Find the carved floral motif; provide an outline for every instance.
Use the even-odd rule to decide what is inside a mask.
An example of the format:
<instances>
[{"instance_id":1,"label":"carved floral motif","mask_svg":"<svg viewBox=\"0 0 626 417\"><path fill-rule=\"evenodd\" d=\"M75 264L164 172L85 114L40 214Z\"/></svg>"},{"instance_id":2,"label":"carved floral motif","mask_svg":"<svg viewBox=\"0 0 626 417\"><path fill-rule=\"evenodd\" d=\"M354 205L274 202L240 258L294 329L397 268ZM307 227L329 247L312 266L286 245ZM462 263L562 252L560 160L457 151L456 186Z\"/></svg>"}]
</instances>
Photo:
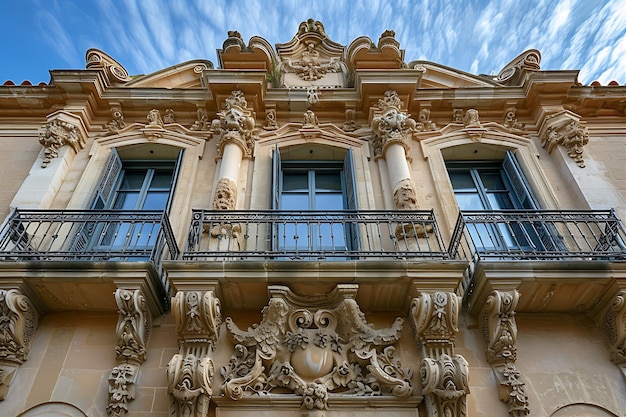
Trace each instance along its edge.
<instances>
[{"instance_id":1,"label":"carved floral motif","mask_svg":"<svg viewBox=\"0 0 626 417\"><path fill-rule=\"evenodd\" d=\"M31 344L38 322L38 315L31 301L19 291L15 289L9 290L0 290L0 401L5 399L11 383L20 365L27 359Z\"/></svg>"},{"instance_id":2,"label":"carved floral motif","mask_svg":"<svg viewBox=\"0 0 626 417\"><path fill-rule=\"evenodd\" d=\"M328 406L329 392L355 396L388 395L403 397L411 395L411 371L404 369L394 356L395 350L393 344L399 340L402 321L399 317L389 329L375 329L366 321L354 298L355 286L339 285L322 303L292 294L285 286L270 286L271 299L263 311L262 321L246 330L240 330L229 317L225 322L236 344L235 351L228 365L222 368L221 373L225 381L222 389L227 396L235 400L271 392L275 388L287 389L302 397L302 408L312 410L325 410Z\"/></svg>"},{"instance_id":3,"label":"carved floral motif","mask_svg":"<svg viewBox=\"0 0 626 417\"><path fill-rule=\"evenodd\" d=\"M380 99L372 121L372 128L374 135L373 139L374 153L377 158L382 157L387 146L393 143L399 143L407 150L406 135L414 132L417 126L415 120L411 119L409 114L401 110L402 103L396 91L392 90L386 91L383 99Z\"/></svg>"},{"instance_id":4,"label":"carved floral motif","mask_svg":"<svg viewBox=\"0 0 626 417\"><path fill-rule=\"evenodd\" d=\"M210 399L212 395L212 381L214 373L214 366L211 358L203 355L199 357L189 351L187 354L175 354L167 365L168 385L168 392L171 396L170 409L170 415L178 417L202 417L207 415Z\"/></svg>"},{"instance_id":5,"label":"carved floral motif","mask_svg":"<svg viewBox=\"0 0 626 417\"><path fill-rule=\"evenodd\" d=\"M528 398L525 392L525 385L520 379L520 372L515 368L516 352L515 344L517 333L517 328L514 316L519 297L517 290L507 291L500 291L494 290L487 299L482 315L482 330L486 345L486 352L487 360L491 365L499 385L499 398L509 406L509 414L513 417L521 417L529 414Z\"/></svg>"},{"instance_id":6,"label":"carved floral motif","mask_svg":"<svg viewBox=\"0 0 626 417\"><path fill-rule=\"evenodd\" d=\"M300 59L292 62L290 59L283 59L283 68L285 72L293 72L301 79L305 81L315 81L323 78L328 72L341 72L341 65L332 58L329 60L324 60L317 49L317 43L311 39L305 42L306 48L301 54Z\"/></svg>"},{"instance_id":7,"label":"carved floral motif","mask_svg":"<svg viewBox=\"0 0 626 417\"><path fill-rule=\"evenodd\" d=\"M77 153L84 147L85 143L78 131L77 127L73 124L60 119L55 119L48 122L39 132L39 142L45 147L43 160L41 165L43 169L48 166L52 159L58 157L60 149L63 145L68 145Z\"/></svg>"},{"instance_id":8,"label":"carved floral motif","mask_svg":"<svg viewBox=\"0 0 626 417\"><path fill-rule=\"evenodd\" d=\"M116 332L118 343L115 350L118 365L113 368L109 378L109 399L107 409L108 416L120 417L126 414L128 410L128 401L135 399L135 385L140 365L146 360L147 346L151 331L152 318L144 297L140 290L134 290L117 289L115 295L119 314Z\"/></svg>"},{"instance_id":9,"label":"carved floral motif","mask_svg":"<svg viewBox=\"0 0 626 417\"><path fill-rule=\"evenodd\" d=\"M236 144L242 149L244 157L251 157L254 144L254 140L252 135L255 124L255 118L252 110L247 108L247 102L242 91L235 89L225 101L223 110L217 113L218 118L213 120L211 124L211 130L214 136L217 136L217 145L219 158L221 157L225 146L230 143Z\"/></svg>"}]
</instances>

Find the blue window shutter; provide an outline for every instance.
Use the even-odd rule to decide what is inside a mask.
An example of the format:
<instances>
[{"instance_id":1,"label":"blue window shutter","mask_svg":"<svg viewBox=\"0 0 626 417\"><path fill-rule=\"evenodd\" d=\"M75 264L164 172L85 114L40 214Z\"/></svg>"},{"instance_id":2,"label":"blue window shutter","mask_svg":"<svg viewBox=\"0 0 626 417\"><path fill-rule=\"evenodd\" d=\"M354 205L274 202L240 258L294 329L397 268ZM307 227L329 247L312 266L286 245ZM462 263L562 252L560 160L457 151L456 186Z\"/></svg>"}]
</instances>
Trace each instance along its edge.
<instances>
[{"instance_id":1,"label":"blue window shutter","mask_svg":"<svg viewBox=\"0 0 626 417\"><path fill-rule=\"evenodd\" d=\"M95 196L92 204L92 208L99 209L109 208L112 196L115 194L115 187L119 176L122 170L122 162L115 148L111 148L111 152L104 169L97 187Z\"/></svg>"},{"instance_id":2,"label":"blue window shutter","mask_svg":"<svg viewBox=\"0 0 626 417\"><path fill-rule=\"evenodd\" d=\"M347 209L351 210L355 210L358 208L356 190L354 167L352 149L348 149L348 151L344 160L343 169L345 181L345 189L346 197Z\"/></svg>"},{"instance_id":3,"label":"blue window shutter","mask_svg":"<svg viewBox=\"0 0 626 417\"><path fill-rule=\"evenodd\" d=\"M271 190L272 194L271 199L271 208L277 211L280 207L281 187L280 186L281 174L281 159L279 149L277 144L272 156L272 179Z\"/></svg>"},{"instance_id":4,"label":"blue window shutter","mask_svg":"<svg viewBox=\"0 0 626 417\"><path fill-rule=\"evenodd\" d=\"M516 200L516 205L521 209L538 209L539 205L534 197L530 187L514 155L511 151L507 151L502 166L502 170L506 179L510 182L512 195Z\"/></svg>"}]
</instances>

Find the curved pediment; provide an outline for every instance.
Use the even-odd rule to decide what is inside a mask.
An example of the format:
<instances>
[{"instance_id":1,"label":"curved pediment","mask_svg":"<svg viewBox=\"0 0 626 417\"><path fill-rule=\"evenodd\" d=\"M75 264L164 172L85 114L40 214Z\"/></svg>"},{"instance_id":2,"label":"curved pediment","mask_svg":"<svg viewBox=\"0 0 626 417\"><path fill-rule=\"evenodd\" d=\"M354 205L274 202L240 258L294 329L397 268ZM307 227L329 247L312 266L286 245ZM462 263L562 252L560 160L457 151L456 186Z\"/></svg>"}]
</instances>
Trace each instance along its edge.
<instances>
[{"instance_id":1,"label":"curved pediment","mask_svg":"<svg viewBox=\"0 0 626 417\"><path fill-rule=\"evenodd\" d=\"M213 69L213 65L211 61L205 60L192 60L166 68L150 74L137 76L125 85L134 87L163 88L201 88L201 79L203 71L209 69Z\"/></svg>"},{"instance_id":2,"label":"curved pediment","mask_svg":"<svg viewBox=\"0 0 626 417\"><path fill-rule=\"evenodd\" d=\"M399 48L400 44L395 38L395 31L387 30L380 37L377 45L374 44L369 37L363 36L354 40L348 47L346 60L351 70L375 70L384 69L384 70L405 68L404 57L404 50Z\"/></svg>"},{"instance_id":3,"label":"curved pediment","mask_svg":"<svg viewBox=\"0 0 626 417\"><path fill-rule=\"evenodd\" d=\"M419 88L438 88L442 89L449 88L476 87L492 87L500 84L487 77L483 76L479 76L439 64L428 61L416 60L418 61L411 61L408 65L409 68L419 70L423 73Z\"/></svg>"},{"instance_id":4,"label":"curved pediment","mask_svg":"<svg viewBox=\"0 0 626 417\"><path fill-rule=\"evenodd\" d=\"M222 49L218 49L217 53L219 64L222 69L251 70L263 70L271 73L276 65L278 59L270 43L262 37L255 36L250 39L248 46L245 45L239 32L235 31L228 31L228 38L224 41Z\"/></svg>"},{"instance_id":5,"label":"curved pediment","mask_svg":"<svg viewBox=\"0 0 626 417\"><path fill-rule=\"evenodd\" d=\"M298 32L288 43L275 45L279 58L278 73L280 86L298 88L338 88L347 87L348 74L346 65L343 61L345 47L329 39L321 22L310 19L300 24Z\"/></svg>"}]
</instances>

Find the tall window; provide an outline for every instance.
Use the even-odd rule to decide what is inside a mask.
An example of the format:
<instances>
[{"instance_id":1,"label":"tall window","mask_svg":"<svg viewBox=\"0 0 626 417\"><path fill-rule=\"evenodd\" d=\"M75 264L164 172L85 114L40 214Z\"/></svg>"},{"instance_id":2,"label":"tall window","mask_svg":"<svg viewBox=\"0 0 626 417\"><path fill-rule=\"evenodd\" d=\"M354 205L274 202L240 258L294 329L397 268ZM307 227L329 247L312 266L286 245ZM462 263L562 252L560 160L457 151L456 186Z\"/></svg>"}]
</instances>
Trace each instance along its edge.
<instances>
[{"instance_id":1,"label":"tall window","mask_svg":"<svg viewBox=\"0 0 626 417\"><path fill-rule=\"evenodd\" d=\"M356 209L356 198L354 190L352 160L351 151L347 152L344 160L336 161L304 160L282 160L277 147L274 152L273 163L274 167L272 208L278 210L292 220L277 224L273 233L273 245L278 251L317 250L324 251L356 249L356 231L354 227L345 224L335 216L333 221L321 219L324 213L339 212ZM298 212L314 211L319 213L318 221L311 221L310 217L298 216Z\"/></svg>"}]
</instances>

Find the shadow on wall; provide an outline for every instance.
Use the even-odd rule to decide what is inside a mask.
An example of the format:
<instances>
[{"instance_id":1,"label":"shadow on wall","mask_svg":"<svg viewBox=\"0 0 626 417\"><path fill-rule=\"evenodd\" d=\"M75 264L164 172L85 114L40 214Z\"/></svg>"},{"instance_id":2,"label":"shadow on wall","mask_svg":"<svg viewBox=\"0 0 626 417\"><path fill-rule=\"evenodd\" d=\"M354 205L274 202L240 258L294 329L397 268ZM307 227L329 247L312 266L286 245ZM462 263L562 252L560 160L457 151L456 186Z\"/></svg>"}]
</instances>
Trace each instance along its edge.
<instances>
[{"instance_id":1,"label":"shadow on wall","mask_svg":"<svg viewBox=\"0 0 626 417\"><path fill-rule=\"evenodd\" d=\"M571 404L563 406L558 409L549 416L551 417L619 417L618 415L609 411L603 407L591 404L585 404L580 403L576 404Z\"/></svg>"},{"instance_id":2,"label":"shadow on wall","mask_svg":"<svg viewBox=\"0 0 626 417\"><path fill-rule=\"evenodd\" d=\"M16 417L87 417L85 413L78 408L70 404L61 402L49 402L47 403L39 404L20 414Z\"/></svg>"}]
</instances>

